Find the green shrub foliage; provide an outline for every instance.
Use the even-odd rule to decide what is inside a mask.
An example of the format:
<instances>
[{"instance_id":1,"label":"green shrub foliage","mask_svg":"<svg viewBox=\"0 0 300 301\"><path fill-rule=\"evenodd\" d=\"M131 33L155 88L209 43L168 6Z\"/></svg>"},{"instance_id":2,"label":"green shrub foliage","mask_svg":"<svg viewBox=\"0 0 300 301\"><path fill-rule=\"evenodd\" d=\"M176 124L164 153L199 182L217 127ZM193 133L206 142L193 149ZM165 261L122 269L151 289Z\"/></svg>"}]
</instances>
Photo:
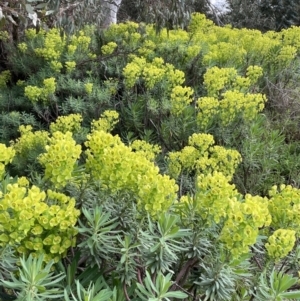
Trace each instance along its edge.
<instances>
[{"instance_id":1,"label":"green shrub foliage","mask_svg":"<svg viewBox=\"0 0 300 301\"><path fill-rule=\"evenodd\" d=\"M300 293L297 289L300 250L299 243L299 142L296 134L286 131L298 120L296 114L287 114L289 121L280 115L286 90L296 92L295 82L299 79L299 28L293 27L280 32L266 32L217 26L200 14L194 14L187 30L163 29L157 35L155 26L130 22L111 26L100 34L91 27L86 27L72 35L66 36L56 29L27 30L23 40L19 44L6 46L10 51L8 66L0 75L0 284L5 288L0 291L0 297L28 300L48 300L54 291L58 300L267 300L300 299ZM272 97L274 88L283 87L276 99Z\"/></svg>"}]
</instances>

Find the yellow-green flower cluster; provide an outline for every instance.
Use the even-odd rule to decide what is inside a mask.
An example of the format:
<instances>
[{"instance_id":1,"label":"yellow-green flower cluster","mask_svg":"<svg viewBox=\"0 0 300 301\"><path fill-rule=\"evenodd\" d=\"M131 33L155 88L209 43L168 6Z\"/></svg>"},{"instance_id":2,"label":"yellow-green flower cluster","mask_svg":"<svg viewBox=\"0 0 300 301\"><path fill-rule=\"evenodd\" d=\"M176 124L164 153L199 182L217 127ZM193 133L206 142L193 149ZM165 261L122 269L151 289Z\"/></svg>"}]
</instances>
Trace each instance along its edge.
<instances>
[{"instance_id":1,"label":"yellow-green flower cluster","mask_svg":"<svg viewBox=\"0 0 300 301\"><path fill-rule=\"evenodd\" d=\"M221 232L220 238L222 242L224 242L227 248L235 258L249 252L249 247L255 243L261 227L269 226L271 222L271 216L268 209L268 200L259 196L246 195L244 201L242 202L236 199L229 200L229 208L227 212L227 219Z\"/></svg>"},{"instance_id":2,"label":"yellow-green flower cluster","mask_svg":"<svg viewBox=\"0 0 300 301\"><path fill-rule=\"evenodd\" d=\"M232 201L237 199L239 195L234 185L228 183L228 179L220 172L215 172L213 173L203 174L199 174L196 181L196 192L195 196L196 202L196 208L203 219L207 220L207 223L210 224L213 222L218 224L228 216L228 211L231 210L229 201Z\"/></svg>"},{"instance_id":3,"label":"yellow-green flower cluster","mask_svg":"<svg viewBox=\"0 0 300 301\"><path fill-rule=\"evenodd\" d=\"M213 26L214 28L214 23L210 20L206 18L204 14L197 13L193 13L192 16L190 23L188 27L188 30L191 36L198 35L196 34L200 33L205 30L207 33Z\"/></svg>"},{"instance_id":4,"label":"yellow-green flower cluster","mask_svg":"<svg viewBox=\"0 0 300 301\"><path fill-rule=\"evenodd\" d=\"M47 78L43 80L43 95L42 95L44 99L47 99L49 95L53 94L55 92L56 88L56 82L54 77L50 77L52 78Z\"/></svg>"},{"instance_id":5,"label":"yellow-green flower cluster","mask_svg":"<svg viewBox=\"0 0 300 301\"><path fill-rule=\"evenodd\" d=\"M149 97L147 104L150 111L156 112L160 107L162 111L169 112L174 115L179 115L192 101L193 90L191 88L180 86L184 83L185 79L184 73L180 70L175 69L174 66L168 63L165 64L163 59L158 57L154 58L151 62L147 62L145 58L141 58L135 56L130 64L129 62L122 71L125 79L125 84L127 88L132 88L135 84L139 82L143 83L149 92L155 92L158 87L161 87L161 91L165 94L165 100L163 100L159 103L154 97Z\"/></svg>"},{"instance_id":6,"label":"yellow-green flower cluster","mask_svg":"<svg viewBox=\"0 0 300 301\"><path fill-rule=\"evenodd\" d=\"M150 58L155 55L155 53L154 51L157 46L156 45L152 40L146 40L143 44L143 46L138 49L138 51L139 55L146 58Z\"/></svg>"},{"instance_id":7,"label":"yellow-green flower cluster","mask_svg":"<svg viewBox=\"0 0 300 301\"><path fill-rule=\"evenodd\" d=\"M121 34L132 33L136 31L137 30L139 26L139 24L134 22L129 21L124 23L118 24L113 24L109 27L105 33L107 37L110 36L113 38L113 37L123 35Z\"/></svg>"},{"instance_id":8,"label":"yellow-green flower cluster","mask_svg":"<svg viewBox=\"0 0 300 301\"><path fill-rule=\"evenodd\" d=\"M285 46L283 46L276 57L276 62L282 66L283 67L288 67L291 63L296 58L297 54L297 48L293 46L289 45Z\"/></svg>"},{"instance_id":9,"label":"yellow-green flower cluster","mask_svg":"<svg viewBox=\"0 0 300 301\"><path fill-rule=\"evenodd\" d=\"M189 27L190 37L189 45L200 44L203 55L203 64L207 67L218 65L220 67L247 67L246 62L253 64L259 64L264 68L268 68L271 76L272 74L270 67L276 65L276 74L285 68L294 60L296 53L299 53L300 44L299 37L299 27L292 27L281 32L270 31L263 33L257 30L243 29L233 29L227 26L223 27L215 26L211 21L207 20L204 15L198 14L194 14ZM248 60L244 60L245 56Z\"/></svg>"},{"instance_id":10,"label":"yellow-green flower cluster","mask_svg":"<svg viewBox=\"0 0 300 301\"><path fill-rule=\"evenodd\" d=\"M26 43L22 42L23 43L19 43L17 47L18 47L19 50L23 53L25 53L27 49L28 48Z\"/></svg>"},{"instance_id":11,"label":"yellow-green flower cluster","mask_svg":"<svg viewBox=\"0 0 300 301\"><path fill-rule=\"evenodd\" d=\"M28 125L28 126L21 125L19 128L19 131L21 135L12 145L12 146L16 153L16 156L24 158L26 158L35 150L40 150L41 152L44 151L47 144L48 139L49 135L47 131L37 131L33 132L32 130L32 126Z\"/></svg>"},{"instance_id":12,"label":"yellow-green flower cluster","mask_svg":"<svg viewBox=\"0 0 300 301\"><path fill-rule=\"evenodd\" d=\"M63 67L62 63L57 61L51 61L50 64L51 69L55 72L59 73Z\"/></svg>"},{"instance_id":13,"label":"yellow-green flower cluster","mask_svg":"<svg viewBox=\"0 0 300 301\"><path fill-rule=\"evenodd\" d=\"M47 78L43 80L43 87L41 88L34 86L29 85L25 87L24 92L25 96L30 100L33 102L37 102L41 100L41 101L46 102L49 98L49 96L55 92L56 88L56 83L55 78L51 77L52 78Z\"/></svg>"},{"instance_id":14,"label":"yellow-green flower cluster","mask_svg":"<svg viewBox=\"0 0 300 301\"><path fill-rule=\"evenodd\" d=\"M23 176L21 178L20 176L17 180L18 185L21 187L28 187L30 183L29 182L27 178Z\"/></svg>"},{"instance_id":15,"label":"yellow-green flower cluster","mask_svg":"<svg viewBox=\"0 0 300 301\"><path fill-rule=\"evenodd\" d=\"M157 35L153 27L154 26L149 25L146 27L147 37L152 39L155 43L157 48L164 51L174 51L175 48L179 55L181 55L188 50L186 49L190 47L197 49L193 47L195 46L199 49L200 44L196 45L191 45L190 43L191 39L189 35L186 30L180 29L168 30L165 28L161 30L159 35ZM186 55L182 56L186 58ZM194 54L196 54L195 52L194 50ZM191 50L190 55L192 51Z\"/></svg>"},{"instance_id":16,"label":"yellow-green flower cluster","mask_svg":"<svg viewBox=\"0 0 300 301\"><path fill-rule=\"evenodd\" d=\"M268 57L272 53L273 49L280 47L281 42L277 33L273 31L269 31L264 34L257 30L242 29L237 31L236 32L236 36L235 40L241 43L242 47L247 50L247 56L255 63L264 64L264 59ZM275 58L271 56L271 60Z\"/></svg>"},{"instance_id":17,"label":"yellow-green flower cluster","mask_svg":"<svg viewBox=\"0 0 300 301\"><path fill-rule=\"evenodd\" d=\"M149 89L153 89L156 84L161 82L163 80L165 73L164 69L162 66L158 66L155 64L146 64L143 69L142 73L142 77L145 81L146 87Z\"/></svg>"},{"instance_id":18,"label":"yellow-green flower cluster","mask_svg":"<svg viewBox=\"0 0 300 301\"><path fill-rule=\"evenodd\" d=\"M89 48L91 41L91 37L93 30L91 26L91 28L85 27L84 30L81 30L75 34L71 35L68 41L68 45L66 47L66 53L68 54L68 58L74 56L75 52L78 50L85 53L90 57L93 55L89 52Z\"/></svg>"},{"instance_id":19,"label":"yellow-green flower cluster","mask_svg":"<svg viewBox=\"0 0 300 301\"><path fill-rule=\"evenodd\" d=\"M75 207L75 200L63 194L48 190L47 194L35 186L26 188L28 181L21 177L18 182L14 184L8 184L5 192L0 200L0 246L11 245L19 254L34 255L41 254L45 255L44 260L47 262L53 259L57 261L63 256L65 256L68 248L75 245L75 236L78 232L74 227L80 212Z\"/></svg>"},{"instance_id":20,"label":"yellow-green flower cluster","mask_svg":"<svg viewBox=\"0 0 300 301\"><path fill-rule=\"evenodd\" d=\"M226 149L220 146L214 145L214 139L212 135L208 134L193 134L189 139L189 145L185 147L180 151L176 152L170 152L168 160L168 171L171 176L176 179L183 172L195 172L199 174L203 173L206 174L216 172L222 172L229 181L232 177L236 167L241 161L241 156L236 150Z\"/></svg>"},{"instance_id":21,"label":"yellow-green flower cluster","mask_svg":"<svg viewBox=\"0 0 300 301\"><path fill-rule=\"evenodd\" d=\"M42 46L33 49L34 53L39 57L44 58L48 63L51 69L55 72L60 72L64 65L67 72L71 72L76 67L76 63L73 59L73 57L77 49L78 49L82 52L86 53L89 57L93 57L93 54L89 53L89 48L91 40L91 37L87 35L84 31L80 31L76 34L72 35L69 39L63 39L60 34L58 29L52 29L47 32L40 30L38 34L34 30L28 29L25 33L27 41L29 40L29 42L19 44L20 51L24 52L30 45L31 47L30 40L34 39L38 41L38 45ZM63 62L64 54L67 54L67 61ZM35 93L39 93L36 90Z\"/></svg>"},{"instance_id":22,"label":"yellow-green flower cluster","mask_svg":"<svg viewBox=\"0 0 300 301\"><path fill-rule=\"evenodd\" d=\"M126 87L131 88L134 86L139 79L142 74L144 67L147 63L145 58L135 56L132 61L132 62L127 64L123 70L123 74L125 78L125 81Z\"/></svg>"},{"instance_id":23,"label":"yellow-green flower cluster","mask_svg":"<svg viewBox=\"0 0 300 301\"><path fill-rule=\"evenodd\" d=\"M93 60L97 58L97 55L94 53L88 53L88 58L93 59Z\"/></svg>"},{"instance_id":24,"label":"yellow-green flower cluster","mask_svg":"<svg viewBox=\"0 0 300 301\"><path fill-rule=\"evenodd\" d=\"M279 228L292 229L296 231L299 236L300 232L300 190L289 185L281 185L280 187L274 186L272 188L269 192L270 199L269 202L269 209L272 215L272 227Z\"/></svg>"},{"instance_id":25,"label":"yellow-green flower cluster","mask_svg":"<svg viewBox=\"0 0 300 301\"><path fill-rule=\"evenodd\" d=\"M181 70L175 69L173 65L167 63L165 68L166 72L165 74L166 78L167 85L166 89L170 91L174 88L172 87L178 86L183 84L185 80L185 74Z\"/></svg>"},{"instance_id":26,"label":"yellow-green flower cluster","mask_svg":"<svg viewBox=\"0 0 300 301\"><path fill-rule=\"evenodd\" d=\"M250 84L253 85L257 82L259 78L263 76L263 71L262 67L258 66L250 66L247 68L246 75L249 80L250 80Z\"/></svg>"},{"instance_id":27,"label":"yellow-green flower cluster","mask_svg":"<svg viewBox=\"0 0 300 301\"><path fill-rule=\"evenodd\" d=\"M220 42L210 46L209 52L203 57L203 63L208 66L212 66L216 65L221 66L226 66L230 61L232 65L239 66L245 61L246 52L247 51L238 45L232 43L224 42Z\"/></svg>"},{"instance_id":28,"label":"yellow-green flower cluster","mask_svg":"<svg viewBox=\"0 0 300 301\"><path fill-rule=\"evenodd\" d=\"M154 161L155 157L161 152L161 148L159 145L155 145L145 142L147 141L141 140L134 140L131 144L130 146L133 151L140 153L146 158L150 161Z\"/></svg>"},{"instance_id":29,"label":"yellow-green flower cluster","mask_svg":"<svg viewBox=\"0 0 300 301\"><path fill-rule=\"evenodd\" d=\"M211 172L215 170L222 172L227 178L231 180L237 166L241 163L242 159L242 158L238 151L237 151L233 149L225 149L227 148L221 146L215 145L209 149L210 156L209 161L210 170ZM204 170L207 165L207 164L203 159L198 162L197 163L196 168Z\"/></svg>"},{"instance_id":30,"label":"yellow-green flower cluster","mask_svg":"<svg viewBox=\"0 0 300 301\"><path fill-rule=\"evenodd\" d=\"M196 102L198 114L197 115L197 124L199 125L200 129L204 130L210 127L215 120L215 119L218 115L220 102L217 98L213 97L201 97Z\"/></svg>"},{"instance_id":31,"label":"yellow-green flower cluster","mask_svg":"<svg viewBox=\"0 0 300 301\"><path fill-rule=\"evenodd\" d=\"M253 225L258 228L264 226L268 226L270 225L272 221L272 217L268 208L268 206L269 200L265 197L255 196L249 195L251 194L246 194L244 198L246 200L241 204L241 209L244 215L247 215L245 216L251 215Z\"/></svg>"},{"instance_id":32,"label":"yellow-green flower cluster","mask_svg":"<svg viewBox=\"0 0 300 301\"><path fill-rule=\"evenodd\" d=\"M50 124L50 131L53 133L58 131L64 133L70 132L75 133L79 131L81 127L81 123L83 119L81 115L79 114L72 114L65 116L61 116L57 118L55 122Z\"/></svg>"},{"instance_id":33,"label":"yellow-green flower cluster","mask_svg":"<svg viewBox=\"0 0 300 301\"><path fill-rule=\"evenodd\" d=\"M136 200L139 208L142 210L146 210L152 215L168 210L177 197L177 192L178 188L175 181L166 176L159 174L159 169L140 152L134 152L128 147L123 144L118 136L114 136L101 130L95 130L88 137L88 141L85 143L88 148L86 152L87 158L86 163L86 167L90 172L94 178L99 180L102 184L102 188L111 192L124 191L130 192Z\"/></svg>"},{"instance_id":34,"label":"yellow-green flower cluster","mask_svg":"<svg viewBox=\"0 0 300 301\"><path fill-rule=\"evenodd\" d=\"M219 97L223 91L231 88L237 76L237 70L233 68L223 68L213 67L209 69L208 69L204 75L204 84L206 88L207 92L207 96L212 97Z\"/></svg>"},{"instance_id":35,"label":"yellow-green flower cluster","mask_svg":"<svg viewBox=\"0 0 300 301\"><path fill-rule=\"evenodd\" d=\"M295 244L296 240L296 235L295 237L296 232L293 230L281 229L277 229L268 239L268 243L265 244L269 256L277 261L278 260L288 255L289 252L291 252Z\"/></svg>"},{"instance_id":36,"label":"yellow-green flower cluster","mask_svg":"<svg viewBox=\"0 0 300 301\"><path fill-rule=\"evenodd\" d=\"M42 48L37 48L33 51L39 56L42 57L46 60L49 61L58 61L60 58L64 49L66 41L61 37L58 29L54 28L50 30L45 34L45 35ZM26 34L29 35L29 33Z\"/></svg>"},{"instance_id":37,"label":"yellow-green flower cluster","mask_svg":"<svg viewBox=\"0 0 300 301\"><path fill-rule=\"evenodd\" d=\"M103 112L100 117L99 120L96 121L94 120L91 125L92 129L92 131L102 130L103 131L108 132L112 131L115 126L118 123L119 119L119 113L113 110L107 110Z\"/></svg>"},{"instance_id":38,"label":"yellow-green flower cluster","mask_svg":"<svg viewBox=\"0 0 300 301\"><path fill-rule=\"evenodd\" d=\"M288 45L296 47L297 51L299 51L300 47L300 41L299 37L300 33L300 29L299 26L292 26L288 28L283 30L279 33L277 34L280 35L281 33L281 39L284 45Z\"/></svg>"},{"instance_id":39,"label":"yellow-green flower cluster","mask_svg":"<svg viewBox=\"0 0 300 301\"><path fill-rule=\"evenodd\" d=\"M127 23L113 24L105 31L105 37L110 40L114 41L119 40L123 45L128 44L132 45L136 45L137 41L140 39L141 35L137 33L137 29L139 28L139 24L138 23L130 22L125 22Z\"/></svg>"},{"instance_id":40,"label":"yellow-green flower cluster","mask_svg":"<svg viewBox=\"0 0 300 301\"><path fill-rule=\"evenodd\" d=\"M286 68L289 62L294 59L296 53L299 52L299 30L295 27L287 29L280 33L270 31L263 33L257 30L243 29L233 29L229 26L221 27L215 25L202 14L193 14L189 27L187 32L183 30L162 30L159 36L155 34L155 30L153 26L133 23L120 24L111 26L105 33L106 39L111 42L117 41L119 45L138 49L138 53L149 61L155 57L155 52L159 54L167 54L175 50L180 57L179 64L201 60L201 64L208 68L213 66L226 67L234 67L244 71L250 65L259 65L263 68L269 68L276 65L276 73L281 72L277 69L282 69ZM245 89L245 85L254 84L254 78L251 79L248 77L238 78L236 85ZM134 76L142 70L134 70L137 66L132 66L132 77L125 81L131 88L140 77ZM159 71L152 67L147 67L145 73L149 77L153 76L159 79L160 75ZM214 77L216 81L223 81L222 77L217 74ZM149 86L153 88L153 83L148 78ZM221 87L218 93L224 92ZM198 55L201 50L201 56ZM208 94L209 97L214 95Z\"/></svg>"},{"instance_id":41,"label":"yellow-green flower cluster","mask_svg":"<svg viewBox=\"0 0 300 301\"><path fill-rule=\"evenodd\" d=\"M15 150L11 147L6 147L6 145L0 143L0 155L1 153L0 160L0 180L2 179L5 172L5 165L6 165L11 162L13 158L15 155Z\"/></svg>"},{"instance_id":42,"label":"yellow-green flower cluster","mask_svg":"<svg viewBox=\"0 0 300 301\"><path fill-rule=\"evenodd\" d=\"M93 83L87 83L85 84L84 85L85 91L88 95L92 94L93 88Z\"/></svg>"},{"instance_id":43,"label":"yellow-green flower cluster","mask_svg":"<svg viewBox=\"0 0 300 301\"><path fill-rule=\"evenodd\" d=\"M136 45L139 41L141 38L141 34L137 32L132 33L131 35L127 35L128 39L128 44L131 45ZM124 41L123 42L124 44Z\"/></svg>"},{"instance_id":44,"label":"yellow-green flower cluster","mask_svg":"<svg viewBox=\"0 0 300 301\"><path fill-rule=\"evenodd\" d=\"M245 120L253 120L257 115L260 112L264 109L264 105L266 101L266 97L262 94L258 93L246 93L246 94L236 91L227 91L223 94L223 98L220 102L219 107L219 117L222 125L226 126L227 125L234 121L237 117L241 116Z\"/></svg>"},{"instance_id":45,"label":"yellow-green flower cluster","mask_svg":"<svg viewBox=\"0 0 300 301\"><path fill-rule=\"evenodd\" d=\"M138 52L149 60L154 58L156 54L155 52L165 54L169 53L173 56L175 48L176 50L176 61L181 63L179 64L184 68L188 65L196 58L202 48L200 43L194 44L190 42L190 38L187 32L183 30L179 29L169 31L169 33L165 28L161 31L159 36L152 31L147 27L147 38L152 40L146 40L139 49Z\"/></svg>"},{"instance_id":46,"label":"yellow-green flower cluster","mask_svg":"<svg viewBox=\"0 0 300 301\"><path fill-rule=\"evenodd\" d=\"M234 68L225 68L213 67L207 70L207 71L204 75L204 84L206 88L208 93L207 93L209 97L214 97L218 98L222 96L225 91L230 90L236 90L242 92L248 92L249 88L256 83L257 80L262 76L263 72L262 68L258 66L248 66L246 73L247 77L243 77L239 76L237 70Z\"/></svg>"},{"instance_id":47,"label":"yellow-green flower cluster","mask_svg":"<svg viewBox=\"0 0 300 301\"><path fill-rule=\"evenodd\" d=\"M1 30L0 33L0 40L4 41L4 42L8 40L9 39L9 35L8 31L5 31Z\"/></svg>"},{"instance_id":48,"label":"yellow-green flower cluster","mask_svg":"<svg viewBox=\"0 0 300 301\"><path fill-rule=\"evenodd\" d=\"M271 222L271 216L268 207L268 199L257 196L246 195L245 198L236 190L235 185L230 184L222 172L212 172L214 173L201 174L197 177L196 186L196 194L192 197L183 196L180 202L194 202L195 208L203 219L209 225L215 223L223 226L220 235L220 240L231 253L234 257L238 257L248 252L251 245L255 244L260 228L265 226L269 226Z\"/></svg>"},{"instance_id":49,"label":"yellow-green flower cluster","mask_svg":"<svg viewBox=\"0 0 300 301\"><path fill-rule=\"evenodd\" d=\"M72 56L72 54L73 56L75 52L77 48L77 47L78 46L74 45L71 44L67 46L67 53Z\"/></svg>"},{"instance_id":50,"label":"yellow-green flower cluster","mask_svg":"<svg viewBox=\"0 0 300 301\"><path fill-rule=\"evenodd\" d=\"M193 45L186 47L184 50L184 52L186 56L186 61L189 61L196 57L200 52L201 50L201 46L199 45Z\"/></svg>"},{"instance_id":51,"label":"yellow-green flower cluster","mask_svg":"<svg viewBox=\"0 0 300 301\"><path fill-rule=\"evenodd\" d=\"M263 94L257 93L249 93L250 86L254 85L263 72L261 67L255 66L249 66L246 73L248 77L243 77L239 76L234 68L222 68L214 67L209 69L204 76L204 83L208 92L208 97L199 98L196 104L198 109L197 122L201 129L206 129L215 121L220 121L223 126L229 125L231 123L239 117L241 117L245 120L251 120L255 118L259 112L263 110L266 98Z\"/></svg>"},{"instance_id":52,"label":"yellow-green flower cluster","mask_svg":"<svg viewBox=\"0 0 300 301\"><path fill-rule=\"evenodd\" d=\"M67 183L72 177L72 172L75 164L81 153L81 146L76 144L72 137L72 132L61 133L63 132L54 132L49 140L50 144L46 146L46 153L41 154L39 157L39 161L45 168L45 178L50 180L56 188L64 187Z\"/></svg>"},{"instance_id":53,"label":"yellow-green flower cluster","mask_svg":"<svg viewBox=\"0 0 300 301\"><path fill-rule=\"evenodd\" d=\"M107 43L108 44L102 46L101 49L101 51L103 55L109 55L113 53L117 46L118 45L114 42L111 42Z\"/></svg>"},{"instance_id":54,"label":"yellow-green flower cluster","mask_svg":"<svg viewBox=\"0 0 300 301\"><path fill-rule=\"evenodd\" d=\"M29 85L25 87L24 94L27 98L33 102L38 102L41 98L42 92L43 94L43 89L36 86L33 86Z\"/></svg>"},{"instance_id":55,"label":"yellow-green flower cluster","mask_svg":"<svg viewBox=\"0 0 300 301\"><path fill-rule=\"evenodd\" d=\"M176 86L172 89L171 96L171 114L175 115L176 116L180 115L187 106L192 102L193 90L193 89L189 87Z\"/></svg>"},{"instance_id":56,"label":"yellow-green flower cluster","mask_svg":"<svg viewBox=\"0 0 300 301\"><path fill-rule=\"evenodd\" d=\"M66 61L65 64L66 71L69 73L73 71L76 67L76 62L74 61Z\"/></svg>"},{"instance_id":57,"label":"yellow-green flower cluster","mask_svg":"<svg viewBox=\"0 0 300 301\"><path fill-rule=\"evenodd\" d=\"M45 31L43 29L38 32L40 33L37 33L36 29L30 28L25 31L25 35L26 39L30 40L34 39L37 35L43 36L45 33Z\"/></svg>"},{"instance_id":58,"label":"yellow-green flower cluster","mask_svg":"<svg viewBox=\"0 0 300 301\"><path fill-rule=\"evenodd\" d=\"M252 64L258 64L263 67L267 67L279 60L276 55L280 55L281 48L288 45L299 49L299 30L294 29L290 29L281 33L269 31L264 34L257 30L245 29L233 29L227 26L222 27L216 26L209 20L206 19L204 15L198 14L193 14L189 28L190 38L189 45L197 44L201 45L203 56L203 64L208 67L214 66L225 67L244 67L246 62L245 57ZM281 64L279 68L285 68L287 65ZM290 57L292 56L292 52L287 51ZM286 50L282 51L286 54Z\"/></svg>"},{"instance_id":59,"label":"yellow-green flower cluster","mask_svg":"<svg viewBox=\"0 0 300 301\"><path fill-rule=\"evenodd\" d=\"M84 30L80 30L77 35L75 35L71 36L70 41L70 45L77 47L75 48L78 49L78 48L83 52L88 52L89 46L91 42L91 38ZM75 53L74 48L69 48L68 50Z\"/></svg>"},{"instance_id":60,"label":"yellow-green flower cluster","mask_svg":"<svg viewBox=\"0 0 300 301\"><path fill-rule=\"evenodd\" d=\"M125 83L128 88L132 88L138 80L144 80L145 84L148 89L153 89L155 85L159 84L163 81L165 84L165 89L168 91L172 91L173 88L177 86L182 85L185 79L184 73L182 71L175 69L173 65L168 63L165 64L163 59L158 57L154 58L152 62L148 63L145 58L134 57L131 63L128 63L123 70L123 74L125 78Z\"/></svg>"},{"instance_id":61,"label":"yellow-green flower cluster","mask_svg":"<svg viewBox=\"0 0 300 301\"><path fill-rule=\"evenodd\" d=\"M8 85L7 84L11 78L11 72L8 70L4 70L6 71L2 71L0 74L0 88L4 88Z\"/></svg>"}]
</instances>

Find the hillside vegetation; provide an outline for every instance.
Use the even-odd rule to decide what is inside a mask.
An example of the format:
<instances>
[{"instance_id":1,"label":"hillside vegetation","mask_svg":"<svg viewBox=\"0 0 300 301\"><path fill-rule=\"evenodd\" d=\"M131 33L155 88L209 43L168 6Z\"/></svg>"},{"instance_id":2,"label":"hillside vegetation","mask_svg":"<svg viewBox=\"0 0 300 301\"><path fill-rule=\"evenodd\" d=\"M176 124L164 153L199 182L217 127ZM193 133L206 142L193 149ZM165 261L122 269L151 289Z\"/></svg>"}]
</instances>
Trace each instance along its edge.
<instances>
[{"instance_id":1,"label":"hillside vegetation","mask_svg":"<svg viewBox=\"0 0 300 301\"><path fill-rule=\"evenodd\" d=\"M133 22L121 23L99 32L89 25L71 35L65 35L57 28L46 30L26 29L23 41L11 43L6 32L0 32L7 57L5 68L0 74L0 279L3 300L143 300L257 300L261 301L299 299L300 214L299 73L300 27L291 27L278 32L220 27L197 12L192 17L187 30L163 29L157 34L156 26Z\"/></svg>"}]
</instances>

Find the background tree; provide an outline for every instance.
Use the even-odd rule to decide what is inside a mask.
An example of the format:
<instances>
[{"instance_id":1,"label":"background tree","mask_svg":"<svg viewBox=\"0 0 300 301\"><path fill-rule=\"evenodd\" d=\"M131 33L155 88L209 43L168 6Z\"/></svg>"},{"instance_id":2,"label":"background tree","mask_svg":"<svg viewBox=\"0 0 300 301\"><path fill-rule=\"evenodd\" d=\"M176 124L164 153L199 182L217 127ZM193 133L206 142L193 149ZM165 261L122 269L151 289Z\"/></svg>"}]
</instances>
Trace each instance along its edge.
<instances>
[{"instance_id":1,"label":"background tree","mask_svg":"<svg viewBox=\"0 0 300 301\"><path fill-rule=\"evenodd\" d=\"M251 28L263 28L269 23L267 19L262 13L260 9L260 2L262 1L256 0L252 1L238 0L227 0L229 11L228 13L222 16L224 23L229 23L238 28L244 28L242 27Z\"/></svg>"},{"instance_id":2,"label":"background tree","mask_svg":"<svg viewBox=\"0 0 300 301\"><path fill-rule=\"evenodd\" d=\"M225 15L223 17L225 23L230 23L235 27L242 28L242 27L258 29L263 31L272 30L280 31L281 29L300 24L300 5L294 0L257 0L253 1L239 0L227 0L230 11Z\"/></svg>"},{"instance_id":3,"label":"background tree","mask_svg":"<svg viewBox=\"0 0 300 301\"><path fill-rule=\"evenodd\" d=\"M299 25L300 19L299 11L300 7L298 3L294 0L273 0L271 1L263 1L261 6L261 10L262 14L266 16L270 19L273 20L274 28L278 31L284 28L287 28L293 25Z\"/></svg>"}]
</instances>

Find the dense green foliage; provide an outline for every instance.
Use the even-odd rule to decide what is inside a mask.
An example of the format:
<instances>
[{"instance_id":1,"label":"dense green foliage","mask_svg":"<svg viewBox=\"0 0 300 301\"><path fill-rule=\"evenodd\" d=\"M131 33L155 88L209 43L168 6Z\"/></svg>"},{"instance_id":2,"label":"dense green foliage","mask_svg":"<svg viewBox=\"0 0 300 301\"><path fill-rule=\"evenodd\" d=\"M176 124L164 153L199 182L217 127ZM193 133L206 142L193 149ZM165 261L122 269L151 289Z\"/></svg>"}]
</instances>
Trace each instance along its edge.
<instances>
[{"instance_id":1,"label":"dense green foliage","mask_svg":"<svg viewBox=\"0 0 300 301\"><path fill-rule=\"evenodd\" d=\"M24 39L17 44L10 43L1 35L8 54L7 69L0 72L0 282L5 289L0 292L0 297L22 300L166 300L276 300L299 299L299 215L300 205L299 110L298 90L300 41L298 27L263 33L253 30L217 26L200 14L194 14L187 30L163 28L158 35L156 26L130 22L114 25L100 33L88 25L71 35L62 35L58 29L25 31Z\"/></svg>"},{"instance_id":2,"label":"dense green foliage","mask_svg":"<svg viewBox=\"0 0 300 301\"><path fill-rule=\"evenodd\" d=\"M293 25L300 25L300 7L298 1L292 0L256 0L252 1L240 0L227 0L228 8L228 12L224 15L221 18L223 22L231 24L236 27L242 28L242 27L259 29L263 31L272 30L280 31L281 29L288 28Z\"/></svg>"}]
</instances>

